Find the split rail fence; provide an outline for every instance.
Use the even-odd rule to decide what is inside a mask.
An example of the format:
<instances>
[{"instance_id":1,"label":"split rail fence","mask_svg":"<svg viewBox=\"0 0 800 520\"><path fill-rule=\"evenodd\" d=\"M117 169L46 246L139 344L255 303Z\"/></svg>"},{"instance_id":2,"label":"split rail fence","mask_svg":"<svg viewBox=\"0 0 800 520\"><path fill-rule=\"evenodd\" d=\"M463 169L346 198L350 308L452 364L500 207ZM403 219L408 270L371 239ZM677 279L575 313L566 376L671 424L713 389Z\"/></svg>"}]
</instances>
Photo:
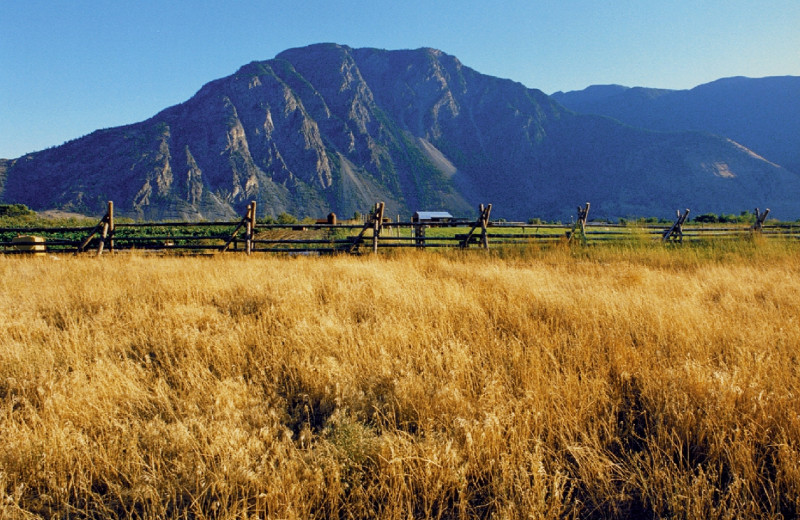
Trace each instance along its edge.
<instances>
[{"instance_id":1,"label":"split rail fence","mask_svg":"<svg viewBox=\"0 0 800 520\"><path fill-rule=\"evenodd\" d=\"M438 221L391 221L384 216L385 204L377 203L362 223L336 223L335 218L309 223L280 224L256 222L256 202L249 203L244 216L238 221L204 222L153 222L115 223L113 203L109 201L107 214L93 227L50 227L0 228L0 253L13 254L82 253L101 254L105 251L140 250L169 251L192 253L254 252L300 254L377 253L379 249L400 248L484 248L540 243L577 242L639 241L645 239L667 243L734 239L757 235L767 238L800 239L800 224L766 223L767 210L761 213L757 208L755 224L718 225L686 224L689 210L677 213L675 222L670 225L659 224L639 225L593 223L588 221L589 203L578 207L578 220L570 224L533 224L490 220L492 205L480 205L476 220L453 219Z\"/></svg>"}]
</instances>

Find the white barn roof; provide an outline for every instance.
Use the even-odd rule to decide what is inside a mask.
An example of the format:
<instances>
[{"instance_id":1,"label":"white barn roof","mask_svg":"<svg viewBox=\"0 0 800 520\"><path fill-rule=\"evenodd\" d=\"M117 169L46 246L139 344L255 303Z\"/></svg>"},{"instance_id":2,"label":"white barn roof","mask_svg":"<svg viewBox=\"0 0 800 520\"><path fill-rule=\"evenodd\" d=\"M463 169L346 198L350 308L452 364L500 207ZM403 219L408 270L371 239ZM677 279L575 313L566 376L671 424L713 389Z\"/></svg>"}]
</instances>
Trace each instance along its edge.
<instances>
[{"instance_id":1,"label":"white barn roof","mask_svg":"<svg viewBox=\"0 0 800 520\"><path fill-rule=\"evenodd\" d=\"M449 219L452 219L453 217L449 212L441 211L419 211L415 213L415 217L419 220Z\"/></svg>"}]
</instances>

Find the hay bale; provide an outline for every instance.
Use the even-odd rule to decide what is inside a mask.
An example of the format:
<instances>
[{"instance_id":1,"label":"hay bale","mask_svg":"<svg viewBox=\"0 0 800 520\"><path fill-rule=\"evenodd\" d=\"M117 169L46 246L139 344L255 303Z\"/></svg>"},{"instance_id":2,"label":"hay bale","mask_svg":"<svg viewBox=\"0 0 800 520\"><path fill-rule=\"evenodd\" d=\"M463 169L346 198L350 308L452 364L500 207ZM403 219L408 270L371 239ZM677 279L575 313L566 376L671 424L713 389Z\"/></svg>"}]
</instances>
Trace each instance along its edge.
<instances>
[{"instance_id":1,"label":"hay bale","mask_svg":"<svg viewBox=\"0 0 800 520\"><path fill-rule=\"evenodd\" d=\"M12 242L16 250L30 253L36 255L44 255L46 250L46 246L45 244L46 240L44 237L29 235L21 235L16 237L12 238Z\"/></svg>"}]
</instances>

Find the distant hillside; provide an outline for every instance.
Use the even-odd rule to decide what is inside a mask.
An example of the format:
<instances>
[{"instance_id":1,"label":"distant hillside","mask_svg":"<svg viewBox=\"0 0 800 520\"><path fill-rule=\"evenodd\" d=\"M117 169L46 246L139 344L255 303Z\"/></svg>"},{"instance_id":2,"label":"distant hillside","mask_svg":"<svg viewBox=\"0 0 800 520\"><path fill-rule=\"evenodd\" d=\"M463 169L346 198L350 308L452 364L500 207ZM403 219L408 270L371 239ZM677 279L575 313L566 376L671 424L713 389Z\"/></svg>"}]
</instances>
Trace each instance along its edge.
<instances>
[{"instance_id":1,"label":"distant hillside","mask_svg":"<svg viewBox=\"0 0 800 520\"><path fill-rule=\"evenodd\" d=\"M581 91L553 94L553 98L568 108L581 113L605 115L637 127L670 132L692 130L712 133L730 138L769 160L800 174L800 77L786 76L755 79L740 77L722 79L687 90L678 91L643 88L630 88L618 86L593 86Z\"/></svg>"},{"instance_id":2,"label":"distant hillside","mask_svg":"<svg viewBox=\"0 0 800 520\"><path fill-rule=\"evenodd\" d=\"M123 215L146 219L217 219L241 214L249 200L257 200L259 215L287 212L318 217L330 211L347 216L368 210L377 200L386 201L388 214L408 216L417 209L448 210L459 216L474 216L478 203L494 203L493 216L519 220L534 217L569 219L577 205L591 200L593 218L640 215L671 216L677 208L689 207L698 212L738 212L758 206L772 208L775 217L800 217L800 177L762 159L728 139L697 132L666 133L637 129L600 116L575 114L541 92L515 82L484 75L463 65L457 58L433 49L390 51L322 44L284 51L274 59L249 63L232 75L206 84L190 99L139 123L98 131L64 145L11 160L0 194L3 201L23 203L36 210L55 209L100 215L110 199Z\"/></svg>"}]
</instances>

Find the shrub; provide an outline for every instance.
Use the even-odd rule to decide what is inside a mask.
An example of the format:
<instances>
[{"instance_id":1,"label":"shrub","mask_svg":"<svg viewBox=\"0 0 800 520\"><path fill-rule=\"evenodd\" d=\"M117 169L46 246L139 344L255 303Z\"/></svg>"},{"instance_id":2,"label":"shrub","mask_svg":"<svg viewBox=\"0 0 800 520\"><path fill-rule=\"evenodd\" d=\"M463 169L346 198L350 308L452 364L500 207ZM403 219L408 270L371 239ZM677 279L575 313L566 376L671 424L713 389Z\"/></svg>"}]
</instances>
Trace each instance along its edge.
<instances>
[{"instance_id":1,"label":"shrub","mask_svg":"<svg viewBox=\"0 0 800 520\"><path fill-rule=\"evenodd\" d=\"M701 223L716 223L720 221L717 215L713 213L706 213L696 216L693 220L694 222Z\"/></svg>"},{"instance_id":2,"label":"shrub","mask_svg":"<svg viewBox=\"0 0 800 520\"><path fill-rule=\"evenodd\" d=\"M298 223L297 217L286 212L283 212L277 216L277 223L286 225L290 224L294 224Z\"/></svg>"},{"instance_id":3,"label":"shrub","mask_svg":"<svg viewBox=\"0 0 800 520\"><path fill-rule=\"evenodd\" d=\"M35 215L35 212L29 209L26 205L22 204L0 204L0 217L12 217L27 216L31 216Z\"/></svg>"}]
</instances>

